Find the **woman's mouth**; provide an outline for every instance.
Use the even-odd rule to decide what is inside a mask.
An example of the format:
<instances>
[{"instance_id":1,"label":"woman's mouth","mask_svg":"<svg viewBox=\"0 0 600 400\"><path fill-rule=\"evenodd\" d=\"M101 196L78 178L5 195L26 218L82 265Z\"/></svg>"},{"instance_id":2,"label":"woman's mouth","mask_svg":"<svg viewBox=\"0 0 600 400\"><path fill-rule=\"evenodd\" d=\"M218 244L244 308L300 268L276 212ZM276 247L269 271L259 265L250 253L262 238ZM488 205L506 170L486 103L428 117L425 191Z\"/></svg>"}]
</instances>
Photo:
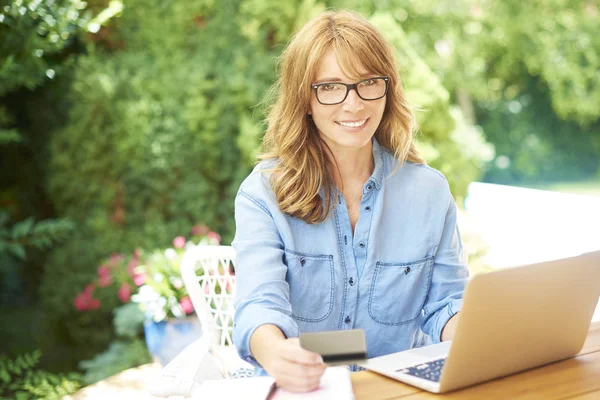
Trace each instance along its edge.
<instances>
[{"instance_id":1,"label":"woman's mouth","mask_svg":"<svg viewBox=\"0 0 600 400\"><path fill-rule=\"evenodd\" d=\"M354 129L360 128L364 126L368 120L369 118L365 119L352 121L335 121L335 123L345 128Z\"/></svg>"}]
</instances>

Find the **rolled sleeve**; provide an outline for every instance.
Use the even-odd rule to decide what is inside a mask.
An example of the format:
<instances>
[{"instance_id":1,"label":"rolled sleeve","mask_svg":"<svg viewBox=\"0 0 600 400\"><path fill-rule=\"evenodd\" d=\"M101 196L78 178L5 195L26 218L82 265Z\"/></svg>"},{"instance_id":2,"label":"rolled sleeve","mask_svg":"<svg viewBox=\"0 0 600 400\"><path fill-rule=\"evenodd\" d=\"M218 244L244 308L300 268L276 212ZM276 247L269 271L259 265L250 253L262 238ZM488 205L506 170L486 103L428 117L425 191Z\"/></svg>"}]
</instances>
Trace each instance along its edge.
<instances>
[{"instance_id":1,"label":"rolled sleeve","mask_svg":"<svg viewBox=\"0 0 600 400\"><path fill-rule=\"evenodd\" d=\"M457 214L455 202L448 189L449 201L444 221L441 238L435 254L431 287L424 309L424 315L422 327L423 331L430 336L432 343L439 343L441 339L441 332L450 318L460 311L462 304L462 298L469 274L466 263L466 259L457 223Z\"/></svg>"},{"instance_id":2,"label":"rolled sleeve","mask_svg":"<svg viewBox=\"0 0 600 400\"><path fill-rule=\"evenodd\" d=\"M286 337L298 337L298 326L291 316L291 305L289 301L289 286L286 280L287 268L283 261L284 247L272 216L264 201L240 190L235 201L236 236L232 244L236 251L236 289L233 340L240 357L256 366L260 366L250 352L250 337L260 325L271 324L279 327Z\"/></svg>"}]
</instances>

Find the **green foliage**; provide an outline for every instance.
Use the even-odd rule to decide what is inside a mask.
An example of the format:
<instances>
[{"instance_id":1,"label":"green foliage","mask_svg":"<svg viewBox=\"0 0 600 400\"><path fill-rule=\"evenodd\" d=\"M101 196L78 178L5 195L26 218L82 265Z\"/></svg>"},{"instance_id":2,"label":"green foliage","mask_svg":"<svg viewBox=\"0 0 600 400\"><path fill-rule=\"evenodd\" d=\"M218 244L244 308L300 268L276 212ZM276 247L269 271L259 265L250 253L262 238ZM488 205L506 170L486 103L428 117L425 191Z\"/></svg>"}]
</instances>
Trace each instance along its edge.
<instances>
[{"instance_id":1,"label":"green foliage","mask_svg":"<svg viewBox=\"0 0 600 400\"><path fill-rule=\"evenodd\" d=\"M394 16L408 33L409 41L443 80L445 87L452 92L458 89L464 89L477 100L494 101L500 100L505 89L518 92L527 87L527 80L523 76L537 76L550 90L551 106L561 119L570 119L585 125L597 121L600 102L597 73L600 68L600 41L592 39L600 36L600 11L596 3L586 0L542 0L534 2L524 2L516 0L499 1L459 0L421 1L400 0L383 2L375 0L369 3L380 11ZM345 5L353 2L334 1L335 4Z\"/></svg>"},{"instance_id":2,"label":"green foliage","mask_svg":"<svg viewBox=\"0 0 600 400\"><path fill-rule=\"evenodd\" d=\"M46 79L53 79L65 66L65 60L59 57L64 48L73 43L74 38L87 23L88 15L82 15L87 3L79 0L50 0L34 1L12 0L0 10L0 70L0 96L21 87L32 89L38 86Z\"/></svg>"},{"instance_id":3,"label":"green foliage","mask_svg":"<svg viewBox=\"0 0 600 400\"><path fill-rule=\"evenodd\" d=\"M79 366L86 371L83 379L86 384L91 384L111 376L126 369L145 364L151 361L145 342L141 339L136 339L132 340L118 340L111 343L107 351L98 355L91 360L82 361Z\"/></svg>"},{"instance_id":4,"label":"green foliage","mask_svg":"<svg viewBox=\"0 0 600 400\"><path fill-rule=\"evenodd\" d=\"M143 336L143 328L144 314L140 309L138 304L131 303L115 308L113 312L114 317L113 326L119 338L112 342L107 350L97 355L93 359L80 362L80 367L86 371L84 375L83 379L86 384L91 384L106 378L126 369L132 368L147 363L151 361Z\"/></svg>"},{"instance_id":5,"label":"green foliage","mask_svg":"<svg viewBox=\"0 0 600 400\"><path fill-rule=\"evenodd\" d=\"M106 54L98 49L78 61L73 84L68 96L72 104L68 125L52 134L48 189L58 213L78 223L78 237L53 252L46 268L41 290L47 310L60 321L77 320L72 303L77 290L93 277L95 268L106 255L107 251L124 252L137 247L156 248L198 221L204 221L219 231L229 240L233 232L233 198L241 181L249 172L258 145L259 123L251 107L258 103L268 88L273 72L273 61L241 35L239 27L230 21L236 10L234 2L223 2L209 14L206 2L174 3L133 1L128 3L110 38L126 43L127 51ZM87 332L86 327L74 328L68 331Z\"/></svg>"},{"instance_id":6,"label":"green foliage","mask_svg":"<svg viewBox=\"0 0 600 400\"><path fill-rule=\"evenodd\" d=\"M4 356L0 356L0 399L12 399L23 400L36 399L57 400L78 390L81 385L82 375L75 373L65 374L52 374L37 368L41 355L41 351L37 350L36 351L18 356L14 359L10 359Z\"/></svg>"},{"instance_id":7,"label":"green foliage","mask_svg":"<svg viewBox=\"0 0 600 400\"><path fill-rule=\"evenodd\" d=\"M600 131L600 121L587 128L582 128L572 121L563 121L551 112L551 100L547 91L535 78L528 82L527 90L515 97L506 97L498 102L481 102L477 110L480 122L487 133L488 140L495 145L498 157L486 172L485 181L510 184L537 184L543 182L577 180L583 177L593 178L600 169L600 136L594 133Z\"/></svg>"},{"instance_id":8,"label":"green foliage","mask_svg":"<svg viewBox=\"0 0 600 400\"><path fill-rule=\"evenodd\" d=\"M539 77L551 89L549 93L553 109L561 119L569 119L588 124L598 119L598 110L600 106L600 84L598 80L598 72L600 68L600 43L597 39L600 34L600 25L597 4L586 0L547 0L532 2L511 1L493 2L483 10L481 18L481 32L476 39L476 49L491 46L498 61L488 72L508 81L523 64L530 75Z\"/></svg>"},{"instance_id":9,"label":"green foliage","mask_svg":"<svg viewBox=\"0 0 600 400\"><path fill-rule=\"evenodd\" d=\"M14 121L7 109L0 104L0 146L3 145L13 143L18 143L22 141L22 138L17 129L13 128L7 129L2 127L8 127Z\"/></svg>"},{"instance_id":10,"label":"green foliage","mask_svg":"<svg viewBox=\"0 0 600 400\"><path fill-rule=\"evenodd\" d=\"M525 3L514 0L499 2L482 2L477 0L413 1L408 0L374 1L369 2L349 1L331 1L333 5L354 6L369 12L374 10L394 18L404 28L407 40L435 75L439 76L450 97L450 101L459 105L468 125L477 124L482 128L484 137L497 148L495 163L475 163L488 170L484 180L492 182L531 184L568 179L586 179L600 173L599 165L591 155L598 147L598 123L600 104L597 73L600 68L599 41L591 39L600 35L599 13L598 5L586 0L546 0ZM456 172L460 170L449 153L448 162ZM441 149L437 140L432 143L435 150Z\"/></svg>"},{"instance_id":11,"label":"green foliage","mask_svg":"<svg viewBox=\"0 0 600 400\"><path fill-rule=\"evenodd\" d=\"M38 170L40 160L37 156L46 141L32 140L24 115L29 102L23 101L24 95L32 93L67 71L72 60L71 55L77 52L78 38L85 28L89 15L86 3L79 0L10 0L2 2L0 13L0 165L2 170L0 200L0 288L3 293L19 293L18 299L28 299L29 295L37 296L37 288L39 280L40 254L65 238L73 229L73 224L66 219L54 219L37 206L41 203L46 205L40 195L43 190L43 167ZM22 272L27 269L28 275Z\"/></svg>"},{"instance_id":12,"label":"green foliage","mask_svg":"<svg viewBox=\"0 0 600 400\"><path fill-rule=\"evenodd\" d=\"M480 175L485 163L493 158L493 149L485 140L481 131L468 124L465 120L459 107L450 107L450 95L442 85L440 80L416 53L399 23L389 14L377 13L370 19L394 45L398 52L397 57L401 62L402 75L408 99L417 107L417 119L420 125L419 148L428 162L447 176L453 193L459 199L464 197L468 184L477 179Z\"/></svg>"},{"instance_id":13,"label":"green foliage","mask_svg":"<svg viewBox=\"0 0 600 400\"><path fill-rule=\"evenodd\" d=\"M26 256L26 247L29 246L41 250L48 250L56 243L63 240L74 230L74 226L72 222L64 219L54 220L46 220L37 222L31 217L23 221L18 222L11 226L7 226L9 219L8 214L0 209L0 254L4 253L8 253L23 260Z\"/></svg>"},{"instance_id":14,"label":"green foliage","mask_svg":"<svg viewBox=\"0 0 600 400\"><path fill-rule=\"evenodd\" d=\"M114 318L113 323L115 331L118 337L125 338L130 338L130 339L138 337L143 328L143 324L145 317L138 304L134 303L129 303L113 309Z\"/></svg>"}]
</instances>

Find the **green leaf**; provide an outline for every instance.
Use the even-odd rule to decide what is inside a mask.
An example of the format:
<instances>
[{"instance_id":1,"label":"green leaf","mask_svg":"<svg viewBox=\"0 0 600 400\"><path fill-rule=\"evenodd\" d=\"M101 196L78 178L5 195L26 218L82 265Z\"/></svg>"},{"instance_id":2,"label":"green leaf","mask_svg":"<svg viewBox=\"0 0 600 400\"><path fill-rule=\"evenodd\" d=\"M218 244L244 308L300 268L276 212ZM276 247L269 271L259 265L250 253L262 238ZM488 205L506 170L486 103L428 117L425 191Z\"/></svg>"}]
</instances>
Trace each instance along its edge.
<instances>
[{"instance_id":1,"label":"green leaf","mask_svg":"<svg viewBox=\"0 0 600 400\"><path fill-rule=\"evenodd\" d=\"M28 392L20 391L15 393L15 400L31 400L31 397Z\"/></svg>"},{"instance_id":2,"label":"green leaf","mask_svg":"<svg viewBox=\"0 0 600 400\"><path fill-rule=\"evenodd\" d=\"M23 372L22 368L18 365L15 363L13 366L12 370L15 374L20 376Z\"/></svg>"},{"instance_id":3,"label":"green leaf","mask_svg":"<svg viewBox=\"0 0 600 400\"><path fill-rule=\"evenodd\" d=\"M0 370L0 379L2 379L5 383L9 383L11 381L11 377L9 373L6 369L7 368L3 368L1 369Z\"/></svg>"},{"instance_id":4,"label":"green leaf","mask_svg":"<svg viewBox=\"0 0 600 400\"><path fill-rule=\"evenodd\" d=\"M35 221L33 217L30 217L23 221L17 223L13 228L13 238L15 239L26 236L30 233Z\"/></svg>"},{"instance_id":5,"label":"green leaf","mask_svg":"<svg viewBox=\"0 0 600 400\"><path fill-rule=\"evenodd\" d=\"M6 129L0 129L0 145L4 144L13 143L18 143L22 141L22 137L16 129L4 130Z\"/></svg>"},{"instance_id":6,"label":"green leaf","mask_svg":"<svg viewBox=\"0 0 600 400\"><path fill-rule=\"evenodd\" d=\"M2 210L0 210L0 226L4 226L8 221L10 217L8 213Z\"/></svg>"},{"instance_id":7,"label":"green leaf","mask_svg":"<svg viewBox=\"0 0 600 400\"><path fill-rule=\"evenodd\" d=\"M8 251L16 257L22 260L26 258L25 248L21 245L16 243L13 243L8 246Z\"/></svg>"}]
</instances>

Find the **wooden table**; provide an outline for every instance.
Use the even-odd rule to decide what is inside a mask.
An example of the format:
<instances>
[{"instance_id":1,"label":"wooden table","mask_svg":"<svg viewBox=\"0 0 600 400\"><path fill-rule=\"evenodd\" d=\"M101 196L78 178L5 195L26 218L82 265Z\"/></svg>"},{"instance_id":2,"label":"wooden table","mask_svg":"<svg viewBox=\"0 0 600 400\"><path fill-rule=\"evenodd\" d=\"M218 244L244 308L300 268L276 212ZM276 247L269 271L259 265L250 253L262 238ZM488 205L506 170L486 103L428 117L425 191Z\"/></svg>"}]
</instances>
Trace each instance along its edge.
<instances>
[{"instance_id":1,"label":"wooden table","mask_svg":"<svg viewBox=\"0 0 600 400\"><path fill-rule=\"evenodd\" d=\"M369 371L364 371L352 374L354 392L357 400L380 400L405 399L409 400L442 398L447 399L503 399L572 399L585 400L600 399L600 321L592 324L589 334L582 350L576 357L471 387L441 395L432 394Z\"/></svg>"}]
</instances>

